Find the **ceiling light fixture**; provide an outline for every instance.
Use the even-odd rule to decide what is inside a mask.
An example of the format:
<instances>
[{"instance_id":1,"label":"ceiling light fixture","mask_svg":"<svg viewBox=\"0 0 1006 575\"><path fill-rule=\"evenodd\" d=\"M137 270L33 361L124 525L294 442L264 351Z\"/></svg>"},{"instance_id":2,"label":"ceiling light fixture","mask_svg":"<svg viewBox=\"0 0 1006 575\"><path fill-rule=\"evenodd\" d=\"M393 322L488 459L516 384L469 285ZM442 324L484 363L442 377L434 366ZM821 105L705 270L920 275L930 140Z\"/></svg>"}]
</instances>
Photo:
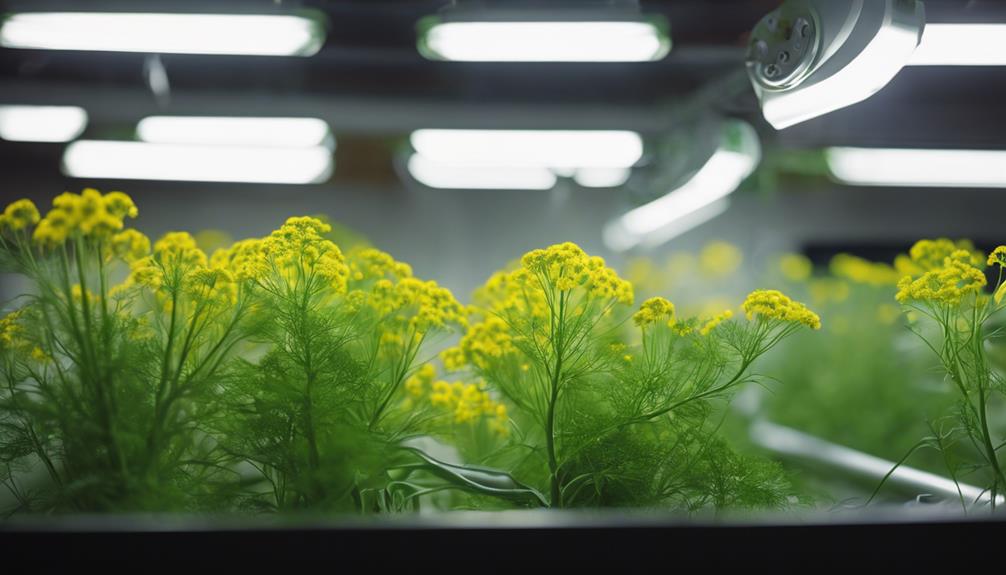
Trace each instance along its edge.
<instances>
[{"instance_id":1,"label":"ceiling light fixture","mask_svg":"<svg viewBox=\"0 0 1006 575\"><path fill-rule=\"evenodd\" d=\"M65 142L75 139L84 131L88 121L87 112L82 108L74 106L41 106L5 105L0 107L0 138L10 141L33 142Z\"/></svg>"},{"instance_id":2,"label":"ceiling light fixture","mask_svg":"<svg viewBox=\"0 0 1006 575\"><path fill-rule=\"evenodd\" d=\"M63 157L63 172L72 177L118 179L295 184L311 184L325 182L333 172L333 157L329 149L319 146L304 148L276 148L158 144L139 142L81 140L68 145Z\"/></svg>"},{"instance_id":3,"label":"ceiling light fixture","mask_svg":"<svg viewBox=\"0 0 1006 575\"><path fill-rule=\"evenodd\" d=\"M748 74L767 121L778 130L854 104L866 99L881 89L910 61L923 33L925 18L922 2L915 0L787 0L783 5L763 18L752 33L747 60Z\"/></svg>"},{"instance_id":4,"label":"ceiling light fixture","mask_svg":"<svg viewBox=\"0 0 1006 575\"><path fill-rule=\"evenodd\" d=\"M7 48L165 53L288 56L311 56L319 50L324 40L324 27L317 19L295 15L213 14L99 12L27 12L14 14L5 19L0 27L0 45Z\"/></svg>"}]
</instances>

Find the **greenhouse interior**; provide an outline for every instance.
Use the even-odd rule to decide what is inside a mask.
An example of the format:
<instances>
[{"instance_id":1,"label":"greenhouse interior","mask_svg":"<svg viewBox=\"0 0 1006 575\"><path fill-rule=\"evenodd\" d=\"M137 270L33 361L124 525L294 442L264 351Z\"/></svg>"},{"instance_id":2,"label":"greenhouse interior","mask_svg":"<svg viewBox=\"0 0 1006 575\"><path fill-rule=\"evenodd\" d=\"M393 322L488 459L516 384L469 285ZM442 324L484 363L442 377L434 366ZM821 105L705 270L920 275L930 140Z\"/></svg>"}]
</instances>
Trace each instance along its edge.
<instances>
[{"instance_id":1,"label":"greenhouse interior","mask_svg":"<svg viewBox=\"0 0 1006 575\"><path fill-rule=\"evenodd\" d=\"M1002 535L1006 494L1006 380L1006 238L997 210L1006 205L1006 2L991 0L113 0L2 0L0 18L0 539L26 555L53 548L75 557L229 548L245 555L395 548L426 558L456 546L457 557L484 557L491 545L537 552L583 545L762 549L781 536L810 549L846 553L885 541L915 545Z\"/></svg>"}]
</instances>

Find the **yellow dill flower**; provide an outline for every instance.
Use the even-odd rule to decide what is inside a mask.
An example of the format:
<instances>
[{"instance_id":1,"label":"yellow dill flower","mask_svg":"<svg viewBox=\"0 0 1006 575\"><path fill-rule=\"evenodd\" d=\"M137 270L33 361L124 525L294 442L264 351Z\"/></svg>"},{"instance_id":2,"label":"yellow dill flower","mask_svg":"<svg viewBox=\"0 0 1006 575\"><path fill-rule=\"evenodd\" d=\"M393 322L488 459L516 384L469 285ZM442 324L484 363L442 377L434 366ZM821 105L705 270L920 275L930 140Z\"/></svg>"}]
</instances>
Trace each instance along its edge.
<instances>
[{"instance_id":1,"label":"yellow dill flower","mask_svg":"<svg viewBox=\"0 0 1006 575\"><path fill-rule=\"evenodd\" d=\"M32 201L27 199L20 199L8 205L0 218L0 232L4 229L9 229L13 231L18 231L36 224L40 221L40 215L38 209Z\"/></svg>"},{"instance_id":2,"label":"yellow dill flower","mask_svg":"<svg viewBox=\"0 0 1006 575\"><path fill-rule=\"evenodd\" d=\"M120 221L127 217L135 219L138 215L138 209L130 196L120 191L106 193L102 199L106 212Z\"/></svg>"},{"instance_id":3,"label":"yellow dill flower","mask_svg":"<svg viewBox=\"0 0 1006 575\"><path fill-rule=\"evenodd\" d=\"M35 346L32 350L30 354L31 359L37 362L42 363L49 362L52 358L39 347Z\"/></svg>"},{"instance_id":4,"label":"yellow dill flower","mask_svg":"<svg viewBox=\"0 0 1006 575\"><path fill-rule=\"evenodd\" d=\"M988 256L986 263L987 266L998 265L1001 267L1006 267L1006 246L1000 245L995 248Z\"/></svg>"},{"instance_id":5,"label":"yellow dill flower","mask_svg":"<svg viewBox=\"0 0 1006 575\"><path fill-rule=\"evenodd\" d=\"M972 253L965 249L954 251L944 258L942 267L929 269L918 280L906 275L899 283L896 298L899 302L918 301L949 305L959 305L968 294L979 294L987 283L984 272L973 265L974 259Z\"/></svg>"},{"instance_id":6,"label":"yellow dill flower","mask_svg":"<svg viewBox=\"0 0 1006 575\"><path fill-rule=\"evenodd\" d=\"M395 283L386 279L378 280L374 285L369 303L382 315L396 315L398 320L406 322L407 327L419 334L434 330L449 329L453 326L467 326L466 309L454 297L450 290L440 286L433 280L423 281L409 276Z\"/></svg>"},{"instance_id":7,"label":"yellow dill flower","mask_svg":"<svg viewBox=\"0 0 1006 575\"><path fill-rule=\"evenodd\" d=\"M953 256L955 252L962 251L967 254L966 262L974 267L979 268L985 263L985 259L980 252L976 252L972 243L967 240L952 241L946 238L918 240L909 250L909 257L914 266L924 272L945 267L944 262L946 258ZM917 272L905 275L919 275Z\"/></svg>"},{"instance_id":8,"label":"yellow dill flower","mask_svg":"<svg viewBox=\"0 0 1006 575\"><path fill-rule=\"evenodd\" d=\"M185 293L194 300L211 305L223 306L234 305L237 300L238 292L236 283L230 272L221 268L200 267L193 270L185 276L183 287Z\"/></svg>"},{"instance_id":9,"label":"yellow dill flower","mask_svg":"<svg viewBox=\"0 0 1006 575\"><path fill-rule=\"evenodd\" d=\"M813 329L819 329L821 325L819 316L802 304L794 301L777 290L755 290L748 295L742 306L748 320L756 319L767 320L776 320L786 322L802 324Z\"/></svg>"},{"instance_id":10,"label":"yellow dill flower","mask_svg":"<svg viewBox=\"0 0 1006 575\"><path fill-rule=\"evenodd\" d=\"M654 297L647 300L641 305L639 310L634 314L632 319L636 326L643 327L657 323L664 320L673 321L675 313L674 305L669 301L662 297Z\"/></svg>"},{"instance_id":11,"label":"yellow dill flower","mask_svg":"<svg viewBox=\"0 0 1006 575\"><path fill-rule=\"evenodd\" d=\"M151 246L150 240L145 235L134 229L127 229L112 236L111 241L112 253L115 257L119 257L128 263L131 263L143 258L150 254Z\"/></svg>"},{"instance_id":12,"label":"yellow dill flower","mask_svg":"<svg viewBox=\"0 0 1006 575\"><path fill-rule=\"evenodd\" d=\"M229 269L238 281L253 280L261 279L269 271L269 267L266 252L263 248L263 239L247 239L235 243L229 248L216 250L210 261L211 267L221 267Z\"/></svg>"},{"instance_id":13,"label":"yellow dill flower","mask_svg":"<svg viewBox=\"0 0 1006 575\"><path fill-rule=\"evenodd\" d=\"M322 236L332 230L330 225L315 217L290 217L281 227L260 243L255 244L255 248L262 251L266 263L270 262L287 278L297 277L296 270L303 267L307 275L312 275L329 282L334 292L343 294L346 290L349 271L341 250L332 242Z\"/></svg>"},{"instance_id":14,"label":"yellow dill flower","mask_svg":"<svg viewBox=\"0 0 1006 575\"><path fill-rule=\"evenodd\" d=\"M722 241L716 241L708 244L702 249L699 255L699 265L701 273L707 277L714 278L721 278L729 276L738 270L743 262L743 256L740 250L732 244Z\"/></svg>"},{"instance_id":15,"label":"yellow dill flower","mask_svg":"<svg viewBox=\"0 0 1006 575\"><path fill-rule=\"evenodd\" d=\"M544 319L550 314L544 293L537 281L532 279L527 270L519 269L512 271L500 271L493 274L486 283L474 292L473 299L477 305L473 315L478 315L480 307L500 315L509 316L525 317L529 319Z\"/></svg>"},{"instance_id":16,"label":"yellow dill flower","mask_svg":"<svg viewBox=\"0 0 1006 575\"><path fill-rule=\"evenodd\" d=\"M881 263L873 262L848 254L838 254L830 261L830 268L834 276L850 280L855 283L881 286L896 285L902 274L894 267ZM905 266L907 262L903 261L901 265Z\"/></svg>"},{"instance_id":17,"label":"yellow dill flower","mask_svg":"<svg viewBox=\"0 0 1006 575\"><path fill-rule=\"evenodd\" d=\"M61 214L55 218L52 217L52 211L39 224L35 229L32 236L32 241L37 245L45 249L52 249L64 243L68 237L71 231L69 225L62 225L65 221L64 216Z\"/></svg>"},{"instance_id":18,"label":"yellow dill flower","mask_svg":"<svg viewBox=\"0 0 1006 575\"><path fill-rule=\"evenodd\" d=\"M524 270L537 275L546 283L562 291L568 291L578 287L584 287L591 296L603 299L611 299L630 306L633 299L632 285L618 276L616 272L607 266L602 258L589 256L575 243L567 242L529 252L522 257L521 264Z\"/></svg>"},{"instance_id":19,"label":"yellow dill flower","mask_svg":"<svg viewBox=\"0 0 1006 575\"><path fill-rule=\"evenodd\" d=\"M395 260L392 256L376 248L361 247L352 249L347 256L351 281L360 282L378 279L389 279L394 280L412 277L412 270L409 265Z\"/></svg>"},{"instance_id":20,"label":"yellow dill flower","mask_svg":"<svg viewBox=\"0 0 1006 575\"><path fill-rule=\"evenodd\" d=\"M23 337L24 333L24 329L21 323L24 310L18 310L8 314L0 319L0 347L7 349L18 349L24 347Z\"/></svg>"},{"instance_id":21,"label":"yellow dill flower","mask_svg":"<svg viewBox=\"0 0 1006 575\"><path fill-rule=\"evenodd\" d=\"M482 369L486 369L494 362L516 351L507 323L498 317L490 316L481 322L474 324L460 340L457 355L451 351L451 362L454 367L467 361ZM446 363L448 358L444 358Z\"/></svg>"},{"instance_id":22,"label":"yellow dill flower","mask_svg":"<svg viewBox=\"0 0 1006 575\"><path fill-rule=\"evenodd\" d=\"M455 399L453 388L450 383L441 380L433 382L431 387L432 391L429 397L430 403L436 407L450 407L454 405Z\"/></svg>"},{"instance_id":23,"label":"yellow dill flower","mask_svg":"<svg viewBox=\"0 0 1006 575\"><path fill-rule=\"evenodd\" d=\"M717 327L722 323L732 318L734 313L728 309L714 316L705 322L698 332L704 336L708 335Z\"/></svg>"},{"instance_id":24,"label":"yellow dill flower","mask_svg":"<svg viewBox=\"0 0 1006 575\"><path fill-rule=\"evenodd\" d=\"M465 354L461 347L457 346L455 347L447 348L440 353L440 358L445 370L453 372L454 371L458 371L464 368L466 364Z\"/></svg>"},{"instance_id":25,"label":"yellow dill flower","mask_svg":"<svg viewBox=\"0 0 1006 575\"><path fill-rule=\"evenodd\" d=\"M428 363L422 365L413 375L406 379L405 384L405 388L408 394L414 398L418 398L424 395L428 387L432 385L436 375L436 371L433 365Z\"/></svg>"},{"instance_id":26,"label":"yellow dill flower","mask_svg":"<svg viewBox=\"0 0 1006 575\"><path fill-rule=\"evenodd\" d=\"M163 270L151 255L135 261L130 264L130 275L127 283L143 286L156 291L162 287L164 278Z\"/></svg>"},{"instance_id":27,"label":"yellow dill flower","mask_svg":"<svg viewBox=\"0 0 1006 575\"><path fill-rule=\"evenodd\" d=\"M811 275L813 270L813 266L810 260L804 256L799 254L792 253L783 255L779 258L778 265L780 271L785 278L794 282L801 282L807 280Z\"/></svg>"},{"instance_id":28,"label":"yellow dill flower","mask_svg":"<svg viewBox=\"0 0 1006 575\"><path fill-rule=\"evenodd\" d=\"M204 266L208 263L205 253L199 249L193 237L187 232L169 232L160 238L154 245L153 249L154 257L164 265Z\"/></svg>"}]
</instances>

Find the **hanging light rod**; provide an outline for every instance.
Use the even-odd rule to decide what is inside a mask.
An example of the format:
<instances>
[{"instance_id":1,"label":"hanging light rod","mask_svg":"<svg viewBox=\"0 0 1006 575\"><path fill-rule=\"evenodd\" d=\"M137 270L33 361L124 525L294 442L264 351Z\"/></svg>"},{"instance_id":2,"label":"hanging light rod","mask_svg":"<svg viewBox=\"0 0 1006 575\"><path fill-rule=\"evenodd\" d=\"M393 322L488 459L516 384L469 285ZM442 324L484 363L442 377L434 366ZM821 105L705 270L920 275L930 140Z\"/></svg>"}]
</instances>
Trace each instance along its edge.
<instances>
[{"instance_id":1,"label":"hanging light rod","mask_svg":"<svg viewBox=\"0 0 1006 575\"><path fill-rule=\"evenodd\" d=\"M760 144L756 132L750 125L738 120L732 120L723 124L720 145L698 170L680 185L658 198L631 210L607 224L603 232L606 245L614 251L625 251L638 246L655 247L712 219L724 212L729 204L728 196L736 190L744 180L754 172L761 158Z\"/></svg>"},{"instance_id":2,"label":"hanging light rod","mask_svg":"<svg viewBox=\"0 0 1006 575\"><path fill-rule=\"evenodd\" d=\"M11 15L0 25L0 46L8 48L224 55L311 56L319 50L325 38L324 27L319 19L300 15L262 14L131 13L124 12L24 12Z\"/></svg>"},{"instance_id":3,"label":"hanging light rod","mask_svg":"<svg viewBox=\"0 0 1006 575\"><path fill-rule=\"evenodd\" d=\"M437 60L483 62L642 62L660 60L669 52L671 45L668 22L662 16L642 14L636 2L608 3L594 8L573 8L544 0L524 6L458 3L418 22L419 50L427 58Z\"/></svg>"}]
</instances>

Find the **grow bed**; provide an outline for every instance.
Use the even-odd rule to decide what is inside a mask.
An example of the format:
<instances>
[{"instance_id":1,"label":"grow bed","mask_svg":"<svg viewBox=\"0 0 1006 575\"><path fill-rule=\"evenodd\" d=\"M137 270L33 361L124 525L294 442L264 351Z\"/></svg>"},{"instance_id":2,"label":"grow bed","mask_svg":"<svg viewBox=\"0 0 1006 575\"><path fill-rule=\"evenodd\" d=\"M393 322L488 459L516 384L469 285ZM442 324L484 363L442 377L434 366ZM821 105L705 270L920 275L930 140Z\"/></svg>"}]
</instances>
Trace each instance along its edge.
<instances>
[{"instance_id":1,"label":"grow bed","mask_svg":"<svg viewBox=\"0 0 1006 575\"><path fill-rule=\"evenodd\" d=\"M510 511L497 513L462 512L425 516L354 519L297 519L282 521L231 518L214 519L173 516L76 517L16 520L0 525L5 552L20 560L67 561L79 559L149 561L152 557L170 559L224 558L236 560L318 560L343 561L352 556L371 565L398 563L414 565L475 566L531 565L540 560L558 560L565 564L600 564L625 565L657 559L669 563L679 556L699 561L704 569L725 564L778 566L895 564L926 566L937 560L959 558L962 548L990 548L1006 534L1006 522L987 517L969 517L941 506L920 504L851 511L697 519L662 514L621 512Z\"/></svg>"}]
</instances>

